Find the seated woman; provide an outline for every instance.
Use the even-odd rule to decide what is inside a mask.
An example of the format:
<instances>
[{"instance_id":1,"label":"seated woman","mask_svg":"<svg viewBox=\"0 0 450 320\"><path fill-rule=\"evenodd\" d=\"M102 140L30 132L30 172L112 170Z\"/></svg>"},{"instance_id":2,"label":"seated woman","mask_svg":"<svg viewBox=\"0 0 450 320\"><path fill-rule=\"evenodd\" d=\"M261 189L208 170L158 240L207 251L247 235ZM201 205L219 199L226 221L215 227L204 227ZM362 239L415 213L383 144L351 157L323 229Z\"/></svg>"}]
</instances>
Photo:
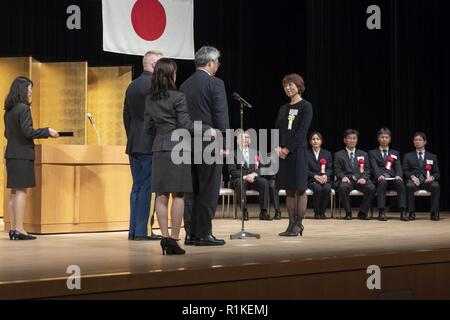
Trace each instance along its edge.
<instances>
[{"instance_id":1,"label":"seated woman","mask_svg":"<svg viewBox=\"0 0 450 320\"><path fill-rule=\"evenodd\" d=\"M313 200L315 219L325 219L327 218L325 213L329 203L332 186L331 187L332 167L332 154L328 151L322 148L323 138L322 134L318 132L313 132L310 137L310 144L312 149L308 151L308 186L314 193Z\"/></svg>"}]
</instances>

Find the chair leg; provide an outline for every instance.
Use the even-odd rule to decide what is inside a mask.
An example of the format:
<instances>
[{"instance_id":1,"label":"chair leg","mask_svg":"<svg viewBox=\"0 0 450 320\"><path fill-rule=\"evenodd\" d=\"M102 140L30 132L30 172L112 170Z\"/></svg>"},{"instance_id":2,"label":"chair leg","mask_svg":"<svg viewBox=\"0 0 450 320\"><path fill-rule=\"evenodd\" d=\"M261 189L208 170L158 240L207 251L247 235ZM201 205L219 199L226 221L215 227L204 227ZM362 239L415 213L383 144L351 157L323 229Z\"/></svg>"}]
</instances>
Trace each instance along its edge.
<instances>
[{"instance_id":1,"label":"chair leg","mask_svg":"<svg viewBox=\"0 0 450 320\"><path fill-rule=\"evenodd\" d=\"M333 197L334 198L332 194L330 192L330 200L331 212L331 216L332 220L334 218L333 205L333 199L334 201Z\"/></svg>"}]
</instances>

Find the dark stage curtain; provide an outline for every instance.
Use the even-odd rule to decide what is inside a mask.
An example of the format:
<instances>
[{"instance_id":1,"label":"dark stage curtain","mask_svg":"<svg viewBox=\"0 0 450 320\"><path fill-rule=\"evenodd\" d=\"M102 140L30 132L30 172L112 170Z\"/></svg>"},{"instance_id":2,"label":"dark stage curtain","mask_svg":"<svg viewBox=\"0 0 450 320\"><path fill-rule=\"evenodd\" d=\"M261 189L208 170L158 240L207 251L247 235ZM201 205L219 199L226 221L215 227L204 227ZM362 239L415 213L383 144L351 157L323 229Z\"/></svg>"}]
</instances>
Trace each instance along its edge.
<instances>
[{"instance_id":1,"label":"dark stage curtain","mask_svg":"<svg viewBox=\"0 0 450 320\"><path fill-rule=\"evenodd\" d=\"M197 48L204 44L216 45L223 53L222 65L218 74L227 84L231 122L235 129L239 124L238 106L231 98L231 92L237 91L254 105L255 109L246 112L245 127L272 128L280 105L286 102L280 81L286 73L297 72L305 77L307 89L304 97L313 103L315 115L311 130L320 130L324 135L326 148L335 151L343 147L342 132L351 127L361 131L360 147L365 150L377 147L376 133L380 127L390 127L394 134L392 146L404 153L412 149L411 135L416 131L425 131L430 139L427 149L439 156L442 174L442 210L450 210L449 191L450 131L447 127L449 116L450 33L449 20L450 4L448 0L298 0L273 2L248 0L195 0L195 40ZM88 61L91 66L118 65L133 65L135 77L142 71L141 57L102 52L101 0L16 0L4 2L0 15L0 56L19 56L32 55L42 61ZM66 27L66 8L74 3L82 9L82 31L69 31ZM373 4L380 6L382 13L382 30L371 31L366 28L367 7ZM191 61L177 61L179 65L178 82L182 82L194 69Z\"/></svg>"}]
</instances>

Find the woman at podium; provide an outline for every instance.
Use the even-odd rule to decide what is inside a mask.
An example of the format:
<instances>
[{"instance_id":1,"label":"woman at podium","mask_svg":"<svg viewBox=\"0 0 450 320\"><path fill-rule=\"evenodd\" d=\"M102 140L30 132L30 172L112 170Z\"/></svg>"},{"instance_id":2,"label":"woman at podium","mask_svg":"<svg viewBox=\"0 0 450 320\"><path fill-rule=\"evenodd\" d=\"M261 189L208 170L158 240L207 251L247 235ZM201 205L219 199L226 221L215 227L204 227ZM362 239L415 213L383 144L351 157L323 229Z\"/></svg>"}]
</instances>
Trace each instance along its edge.
<instances>
[{"instance_id":1,"label":"woman at podium","mask_svg":"<svg viewBox=\"0 0 450 320\"><path fill-rule=\"evenodd\" d=\"M9 92L5 100L5 112L4 116L5 134L7 141L5 156L7 179L7 188L11 190L8 206L8 211L11 223L11 229L9 233L10 240L33 240L37 238L29 234L24 230L23 223L25 211L27 189L35 187L36 184L35 179L34 164L35 156L33 139L39 139L51 137L58 138L58 132L51 128L46 128L34 129L33 126L31 112L31 100L33 84L31 80L25 77L17 77L13 82Z\"/></svg>"}]
</instances>

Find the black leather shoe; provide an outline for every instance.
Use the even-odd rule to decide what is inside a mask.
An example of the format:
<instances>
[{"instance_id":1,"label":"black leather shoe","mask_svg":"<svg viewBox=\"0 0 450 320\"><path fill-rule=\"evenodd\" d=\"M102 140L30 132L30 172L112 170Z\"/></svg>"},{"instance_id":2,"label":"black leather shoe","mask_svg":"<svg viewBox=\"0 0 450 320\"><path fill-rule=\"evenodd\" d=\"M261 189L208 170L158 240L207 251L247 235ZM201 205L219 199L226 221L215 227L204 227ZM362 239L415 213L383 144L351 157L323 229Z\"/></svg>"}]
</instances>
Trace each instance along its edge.
<instances>
[{"instance_id":1,"label":"black leather shoe","mask_svg":"<svg viewBox=\"0 0 450 320\"><path fill-rule=\"evenodd\" d=\"M384 212L380 212L379 215L378 220L384 222L388 221L388 220Z\"/></svg>"},{"instance_id":2,"label":"black leather shoe","mask_svg":"<svg viewBox=\"0 0 450 320\"><path fill-rule=\"evenodd\" d=\"M402 212L401 215L400 220L405 222L409 222L410 221L409 217L408 217L406 212Z\"/></svg>"},{"instance_id":3,"label":"black leather shoe","mask_svg":"<svg viewBox=\"0 0 450 320\"><path fill-rule=\"evenodd\" d=\"M29 234L23 234L16 230L13 235L13 239L16 240L33 240L37 239L36 237Z\"/></svg>"},{"instance_id":4,"label":"black leather shoe","mask_svg":"<svg viewBox=\"0 0 450 320\"><path fill-rule=\"evenodd\" d=\"M360 212L358 214L358 219L361 220L368 220L368 215L364 213Z\"/></svg>"},{"instance_id":5,"label":"black leather shoe","mask_svg":"<svg viewBox=\"0 0 450 320\"><path fill-rule=\"evenodd\" d=\"M131 241L134 240L135 236L134 238L134 235L129 234L128 239L129 240Z\"/></svg>"},{"instance_id":6,"label":"black leather shoe","mask_svg":"<svg viewBox=\"0 0 450 320\"><path fill-rule=\"evenodd\" d=\"M345 220L349 221L352 220L352 213L347 213L344 219Z\"/></svg>"},{"instance_id":7,"label":"black leather shoe","mask_svg":"<svg viewBox=\"0 0 450 320\"><path fill-rule=\"evenodd\" d=\"M327 218L328 217L324 214L321 214L320 217L321 220L326 220Z\"/></svg>"},{"instance_id":8,"label":"black leather shoe","mask_svg":"<svg viewBox=\"0 0 450 320\"><path fill-rule=\"evenodd\" d=\"M440 221L439 213L431 213L431 220L434 221Z\"/></svg>"},{"instance_id":9,"label":"black leather shoe","mask_svg":"<svg viewBox=\"0 0 450 320\"><path fill-rule=\"evenodd\" d=\"M416 219L416 214L413 212L412 211L409 215L409 221L415 221Z\"/></svg>"},{"instance_id":10,"label":"black leather shoe","mask_svg":"<svg viewBox=\"0 0 450 320\"><path fill-rule=\"evenodd\" d=\"M195 246L220 246L225 245L225 241L221 239L217 239L212 235L208 235L205 237L201 238L197 238L194 242Z\"/></svg>"},{"instance_id":11,"label":"black leather shoe","mask_svg":"<svg viewBox=\"0 0 450 320\"><path fill-rule=\"evenodd\" d=\"M191 236L192 235L186 234L184 244L186 246L191 246L195 245L195 242L196 238Z\"/></svg>"},{"instance_id":12,"label":"black leather shoe","mask_svg":"<svg viewBox=\"0 0 450 320\"><path fill-rule=\"evenodd\" d=\"M9 236L10 240L14 240L14 236L15 230L10 230L9 232Z\"/></svg>"},{"instance_id":13,"label":"black leather shoe","mask_svg":"<svg viewBox=\"0 0 450 320\"><path fill-rule=\"evenodd\" d=\"M278 209L276 209L275 212L274 216L274 220L281 220L282 216L282 214L280 210Z\"/></svg>"},{"instance_id":14,"label":"black leather shoe","mask_svg":"<svg viewBox=\"0 0 450 320\"><path fill-rule=\"evenodd\" d=\"M320 220L321 218L320 214L315 214L314 217L315 220Z\"/></svg>"},{"instance_id":15,"label":"black leather shoe","mask_svg":"<svg viewBox=\"0 0 450 320\"><path fill-rule=\"evenodd\" d=\"M155 234L150 235L152 236L135 236L133 240L136 241L160 241L162 238L163 237Z\"/></svg>"},{"instance_id":16,"label":"black leather shoe","mask_svg":"<svg viewBox=\"0 0 450 320\"><path fill-rule=\"evenodd\" d=\"M259 217L260 220L265 221L271 221L274 219L265 211L261 211Z\"/></svg>"}]
</instances>

